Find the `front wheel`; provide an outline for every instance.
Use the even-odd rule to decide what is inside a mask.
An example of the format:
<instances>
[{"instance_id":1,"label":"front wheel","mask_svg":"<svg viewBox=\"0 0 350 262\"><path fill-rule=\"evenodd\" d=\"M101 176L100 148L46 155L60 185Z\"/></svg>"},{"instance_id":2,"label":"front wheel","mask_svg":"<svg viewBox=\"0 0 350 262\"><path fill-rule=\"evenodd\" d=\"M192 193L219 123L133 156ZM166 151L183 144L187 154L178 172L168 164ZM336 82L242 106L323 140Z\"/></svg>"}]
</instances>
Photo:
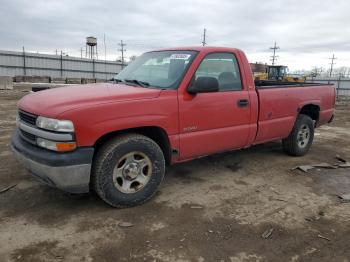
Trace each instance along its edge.
<instances>
[{"instance_id":1,"label":"front wheel","mask_svg":"<svg viewBox=\"0 0 350 262\"><path fill-rule=\"evenodd\" d=\"M308 116L303 114L299 114L297 118L294 126L292 131L288 137L282 140L283 148L286 153L290 155L297 156L302 156L306 154L309 150L312 144L314 136L314 123L312 119Z\"/></svg>"},{"instance_id":2,"label":"front wheel","mask_svg":"<svg viewBox=\"0 0 350 262\"><path fill-rule=\"evenodd\" d=\"M142 135L134 134L128 134L116 137L105 144L98 150L94 163L92 180L94 189L100 197L102 199L111 206L120 208L129 207L141 204L153 196L164 177L165 171L165 161L163 153L160 147L151 139Z\"/></svg>"}]
</instances>

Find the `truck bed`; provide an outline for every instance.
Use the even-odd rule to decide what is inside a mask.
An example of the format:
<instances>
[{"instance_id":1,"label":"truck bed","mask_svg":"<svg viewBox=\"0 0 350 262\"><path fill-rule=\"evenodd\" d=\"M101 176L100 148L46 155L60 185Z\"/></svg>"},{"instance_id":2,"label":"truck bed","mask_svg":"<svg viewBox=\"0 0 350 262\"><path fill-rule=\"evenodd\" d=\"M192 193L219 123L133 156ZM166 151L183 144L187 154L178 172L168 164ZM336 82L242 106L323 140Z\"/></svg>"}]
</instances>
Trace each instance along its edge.
<instances>
[{"instance_id":1,"label":"truck bed","mask_svg":"<svg viewBox=\"0 0 350 262\"><path fill-rule=\"evenodd\" d=\"M335 89L334 85L313 83L290 83L288 84L281 82L271 83L271 85L256 86L257 90L259 107L258 126L258 131L255 143L262 143L271 140L287 137L295 122L296 117L305 105L309 105L317 107L319 111L319 117L316 124L321 125L326 123L332 118L335 99Z\"/></svg>"}]
</instances>

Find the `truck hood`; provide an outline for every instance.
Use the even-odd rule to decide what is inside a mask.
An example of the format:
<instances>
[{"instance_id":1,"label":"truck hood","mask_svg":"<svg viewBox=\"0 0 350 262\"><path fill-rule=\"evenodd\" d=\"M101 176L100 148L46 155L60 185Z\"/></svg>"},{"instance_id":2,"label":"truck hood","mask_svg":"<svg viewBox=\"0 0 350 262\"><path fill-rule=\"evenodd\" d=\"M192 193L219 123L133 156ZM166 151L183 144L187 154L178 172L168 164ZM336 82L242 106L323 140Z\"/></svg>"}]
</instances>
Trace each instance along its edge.
<instances>
[{"instance_id":1,"label":"truck hood","mask_svg":"<svg viewBox=\"0 0 350 262\"><path fill-rule=\"evenodd\" d=\"M56 117L60 114L66 111L83 107L93 106L98 104L109 103L156 98L160 95L161 90L157 89L138 87L120 84L106 83L102 83L98 84L90 84L56 88L32 93L22 98L18 103L18 107L23 110L34 114L49 117Z\"/></svg>"}]
</instances>

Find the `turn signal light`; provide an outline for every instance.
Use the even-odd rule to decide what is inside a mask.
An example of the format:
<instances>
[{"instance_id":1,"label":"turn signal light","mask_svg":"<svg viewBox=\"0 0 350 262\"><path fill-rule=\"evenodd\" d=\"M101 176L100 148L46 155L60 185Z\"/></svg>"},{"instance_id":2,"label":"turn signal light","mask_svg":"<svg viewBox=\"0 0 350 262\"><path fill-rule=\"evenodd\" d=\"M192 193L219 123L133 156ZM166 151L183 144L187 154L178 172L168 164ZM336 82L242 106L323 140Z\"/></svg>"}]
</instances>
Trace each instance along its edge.
<instances>
[{"instance_id":1,"label":"turn signal light","mask_svg":"<svg viewBox=\"0 0 350 262\"><path fill-rule=\"evenodd\" d=\"M73 151L75 148L76 150L76 143L74 142L59 142L48 140L41 138L37 138L37 145L39 145L41 147L54 151L60 152L64 152Z\"/></svg>"},{"instance_id":2,"label":"turn signal light","mask_svg":"<svg viewBox=\"0 0 350 262\"><path fill-rule=\"evenodd\" d=\"M56 147L58 152L64 152L71 151L75 149L76 149L76 144L75 142L72 142L68 143L56 143Z\"/></svg>"}]
</instances>

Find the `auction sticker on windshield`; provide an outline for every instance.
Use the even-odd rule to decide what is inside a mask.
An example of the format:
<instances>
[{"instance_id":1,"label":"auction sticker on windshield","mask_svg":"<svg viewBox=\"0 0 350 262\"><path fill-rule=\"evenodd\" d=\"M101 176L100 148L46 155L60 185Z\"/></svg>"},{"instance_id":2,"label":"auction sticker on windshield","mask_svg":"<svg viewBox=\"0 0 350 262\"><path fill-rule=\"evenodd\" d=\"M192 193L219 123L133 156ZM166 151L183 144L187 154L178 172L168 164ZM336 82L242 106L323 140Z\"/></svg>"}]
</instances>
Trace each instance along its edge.
<instances>
[{"instance_id":1,"label":"auction sticker on windshield","mask_svg":"<svg viewBox=\"0 0 350 262\"><path fill-rule=\"evenodd\" d=\"M176 59L187 60L192 56L189 54L172 54L170 57L170 59Z\"/></svg>"}]
</instances>

